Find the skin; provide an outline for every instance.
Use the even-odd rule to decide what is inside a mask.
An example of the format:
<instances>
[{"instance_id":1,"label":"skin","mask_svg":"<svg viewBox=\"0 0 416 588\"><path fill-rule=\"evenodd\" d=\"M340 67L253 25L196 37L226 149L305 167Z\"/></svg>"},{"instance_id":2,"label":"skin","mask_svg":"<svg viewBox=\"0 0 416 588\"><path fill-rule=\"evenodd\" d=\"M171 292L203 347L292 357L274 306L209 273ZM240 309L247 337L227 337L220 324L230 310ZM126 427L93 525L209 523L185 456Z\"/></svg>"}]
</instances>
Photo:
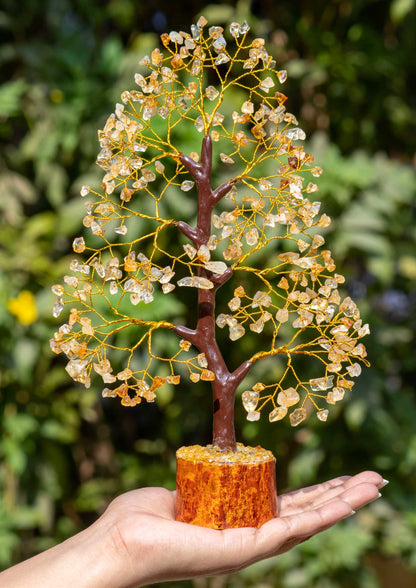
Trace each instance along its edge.
<instances>
[{"instance_id":1,"label":"skin","mask_svg":"<svg viewBox=\"0 0 416 588\"><path fill-rule=\"evenodd\" d=\"M65 588L75 586L79 588L134 588L158 582L232 573L260 560L281 554L354 513L358 509L379 497L379 491L387 482L376 472L364 472L352 477L347 476L336 478L327 482L279 496L279 517L268 522L258 529L252 528L213 530L174 521L174 492L161 488L145 488L126 493L115 499L100 518L90 527L61 544L0 574L0 586L11 588Z\"/></svg>"}]
</instances>

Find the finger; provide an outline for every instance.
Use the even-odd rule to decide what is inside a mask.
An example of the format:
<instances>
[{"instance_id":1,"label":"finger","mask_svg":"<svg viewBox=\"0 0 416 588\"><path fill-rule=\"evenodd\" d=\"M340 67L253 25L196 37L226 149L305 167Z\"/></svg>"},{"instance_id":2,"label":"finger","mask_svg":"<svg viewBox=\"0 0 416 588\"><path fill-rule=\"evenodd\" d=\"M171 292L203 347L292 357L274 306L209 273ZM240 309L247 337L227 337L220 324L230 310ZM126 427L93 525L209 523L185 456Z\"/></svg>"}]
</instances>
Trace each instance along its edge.
<instances>
[{"instance_id":1,"label":"finger","mask_svg":"<svg viewBox=\"0 0 416 588\"><path fill-rule=\"evenodd\" d=\"M353 509L356 510L359 508L380 497L381 495L377 486L371 483L363 482L365 483L359 483L348 488L342 488L340 492L337 496L332 496L328 493L322 497L322 500L314 505L315 508L328 503L335 499L340 499L350 503Z\"/></svg>"},{"instance_id":2,"label":"finger","mask_svg":"<svg viewBox=\"0 0 416 588\"><path fill-rule=\"evenodd\" d=\"M349 478L344 484L345 488L348 488L358 484L365 483L369 483L374 484L378 488L382 488L385 484L386 480L383 480L382 476L376 472L372 471L364 471Z\"/></svg>"},{"instance_id":3,"label":"finger","mask_svg":"<svg viewBox=\"0 0 416 588\"><path fill-rule=\"evenodd\" d=\"M353 510L357 510L367 504L375 500L381 496L377 486L370 483L362 483L347 489L346 491L341 494L340 498L350 504Z\"/></svg>"},{"instance_id":4,"label":"finger","mask_svg":"<svg viewBox=\"0 0 416 588\"><path fill-rule=\"evenodd\" d=\"M326 504L322 504L317 507L318 509L322 509L337 501L341 500L350 504L352 509L353 509L351 514L355 514L356 511L371 502L381 497L378 487L370 483L362 483L348 489L334 499L330 500ZM331 522L326 527L322 527L319 532L321 532L332 526L335 523ZM297 543L303 542L312 537L309 535L304 537L299 541Z\"/></svg>"},{"instance_id":5,"label":"finger","mask_svg":"<svg viewBox=\"0 0 416 588\"><path fill-rule=\"evenodd\" d=\"M340 520L352 514L353 510L350 504L338 499L315 510L306 510L296 515L276 518L266 523L259 529L250 528L228 529L219 532L196 527L188 529L188 541L189 539L189 531L193 531L195 551L199 545L202 549L200 557L196 557L194 552L192 560L197 563L200 559L204 559L204 571L207 575L235 571L262 559L273 556L286 551L304 539L311 536L331 526ZM188 565L193 565L190 561Z\"/></svg>"},{"instance_id":6,"label":"finger","mask_svg":"<svg viewBox=\"0 0 416 588\"><path fill-rule=\"evenodd\" d=\"M316 509L304 511L294 515L273 519L265 524L258 530L255 556L258 558L269 557L287 550L291 545L301 541L303 538L312 536L328 528L343 519L354 513L350 503L340 499L336 499Z\"/></svg>"},{"instance_id":7,"label":"finger","mask_svg":"<svg viewBox=\"0 0 416 588\"><path fill-rule=\"evenodd\" d=\"M313 504L316 499L320 499L323 493L339 488L341 492L344 485L350 478L350 476L342 476L330 480L323 483L311 486L284 494L279 497L280 499L281 514L284 516L294 514L299 511L299 507L303 510L305 506Z\"/></svg>"},{"instance_id":8,"label":"finger","mask_svg":"<svg viewBox=\"0 0 416 588\"><path fill-rule=\"evenodd\" d=\"M364 471L352 477L348 476L339 477L324 483L287 494L281 497L281 512L282 516L295 514L307 507L311 508L327 502L338 496L341 496L346 489L351 488L362 483L368 483L373 484L378 488L382 488L386 482L378 473L370 471Z\"/></svg>"},{"instance_id":9,"label":"finger","mask_svg":"<svg viewBox=\"0 0 416 588\"><path fill-rule=\"evenodd\" d=\"M364 506L380 497L381 495L377 487L371 484L361 484L345 491L339 496L317 506L316 509L322 508L336 501L341 500L351 505L352 510L355 512Z\"/></svg>"}]
</instances>

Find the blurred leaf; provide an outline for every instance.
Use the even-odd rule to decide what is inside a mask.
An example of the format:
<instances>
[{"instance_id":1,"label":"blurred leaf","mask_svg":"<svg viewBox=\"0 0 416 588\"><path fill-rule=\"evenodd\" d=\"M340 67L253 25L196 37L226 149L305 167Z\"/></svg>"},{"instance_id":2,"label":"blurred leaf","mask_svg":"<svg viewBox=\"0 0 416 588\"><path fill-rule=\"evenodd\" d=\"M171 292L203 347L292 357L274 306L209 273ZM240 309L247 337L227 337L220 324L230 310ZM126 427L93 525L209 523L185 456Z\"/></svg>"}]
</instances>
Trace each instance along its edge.
<instances>
[{"instance_id":1,"label":"blurred leaf","mask_svg":"<svg viewBox=\"0 0 416 588\"><path fill-rule=\"evenodd\" d=\"M300 550L305 553L313 554L317 552L320 554L320 558L314 558L308 562L307 568L312 577L318 577L323 573L342 567L349 569L353 569L359 566L361 556L363 551L372 547L374 541L370 532L356 524L351 523L336 526L326 533L317 535L308 542L301 545Z\"/></svg>"},{"instance_id":2,"label":"blurred leaf","mask_svg":"<svg viewBox=\"0 0 416 588\"><path fill-rule=\"evenodd\" d=\"M316 449L314 450L303 450L291 461L288 472L290 484L295 488L299 488L308 483L312 480L316 479L316 476L318 468L324 458L324 452L320 449Z\"/></svg>"},{"instance_id":3,"label":"blurred leaf","mask_svg":"<svg viewBox=\"0 0 416 588\"><path fill-rule=\"evenodd\" d=\"M22 79L16 80L4 83L0 88L0 118L5 118L17 115L20 110L20 99L28 87L28 83Z\"/></svg>"},{"instance_id":4,"label":"blurred leaf","mask_svg":"<svg viewBox=\"0 0 416 588\"><path fill-rule=\"evenodd\" d=\"M77 429L54 420L48 420L43 423L42 429L42 433L46 439L49 439L59 441L63 443L70 443L75 441L77 437Z\"/></svg>"},{"instance_id":5,"label":"blurred leaf","mask_svg":"<svg viewBox=\"0 0 416 588\"><path fill-rule=\"evenodd\" d=\"M399 259L398 264L398 268L402 275L407 278L412 280L416 280L416 257L408 256L404 256Z\"/></svg>"},{"instance_id":6,"label":"blurred leaf","mask_svg":"<svg viewBox=\"0 0 416 588\"><path fill-rule=\"evenodd\" d=\"M76 503L77 507L81 512L86 511L100 511L106 503L108 495L111 495L114 491L115 485L113 480L109 480L96 478L96 479L85 482L81 488L76 499Z\"/></svg>"},{"instance_id":7,"label":"blurred leaf","mask_svg":"<svg viewBox=\"0 0 416 588\"><path fill-rule=\"evenodd\" d=\"M103 43L101 56L102 60L102 68L110 73L116 73L118 69L121 58L122 57L123 49L119 38L115 37L110 37Z\"/></svg>"},{"instance_id":8,"label":"blurred leaf","mask_svg":"<svg viewBox=\"0 0 416 588\"><path fill-rule=\"evenodd\" d=\"M53 207L57 207L63 204L66 196L67 178L65 171L61 166L47 162L41 162L39 169L39 178L46 188L46 194L49 201Z\"/></svg>"},{"instance_id":9,"label":"blurred leaf","mask_svg":"<svg viewBox=\"0 0 416 588\"><path fill-rule=\"evenodd\" d=\"M29 414L24 413L10 414L7 411L4 416L3 425L6 432L8 432L15 442L22 441L29 435L37 429L37 422L35 418Z\"/></svg>"},{"instance_id":10,"label":"blurred leaf","mask_svg":"<svg viewBox=\"0 0 416 588\"><path fill-rule=\"evenodd\" d=\"M31 381L35 365L38 358L38 343L30 339L21 338L17 343L14 350L14 356L16 368L19 374L19 378L21 382L27 383Z\"/></svg>"},{"instance_id":11,"label":"blurred leaf","mask_svg":"<svg viewBox=\"0 0 416 588\"><path fill-rule=\"evenodd\" d=\"M359 430L365 418L368 409L364 401L357 400L350 403L346 409L345 413L345 417L347 422L349 426L352 430Z\"/></svg>"},{"instance_id":12,"label":"blurred leaf","mask_svg":"<svg viewBox=\"0 0 416 588\"><path fill-rule=\"evenodd\" d=\"M203 7L203 14L209 22L221 23L225 23L231 20L233 16L234 12L234 8L232 6L226 5L209 4Z\"/></svg>"},{"instance_id":13,"label":"blurred leaf","mask_svg":"<svg viewBox=\"0 0 416 588\"><path fill-rule=\"evenodd\" d=\"M79 200L81 199L77 199L65 203L64 205L59 208L56 230L58 235L62 234L66 236L69 235L74 235L81 227L82 219L85 208L84 203Z\"/></svg>"},{"instance_id":14,"label":"blurred leaf","mask_svg":"<svg viewBox=\"0 0 416 588\"><path fill-rule=\"evenodd\" d=\"M334 241L334 250L343 255L348 249L355 248L367 254L372 254L389 258L391 255L391 245L385 238L383 235L378 235L368 231L372 230L367 226L367 232L364 232L363 227L358 226L354 232L341 228ZM366 223L364 219L362 224L364 227ZM362 223L358 222L356 223L359 225Z\"/></svg>"},{"instance_id":15,"label":"blurred leaf","mask_svg":"<svg viewBox=\"0 0 416 588\"><path fill-rule=\"evenodd\" d=\"M396 22L400 22L414 9L416 5L415 0L393 0L390 7L390 12L392 20Z\"/></svg>"},{"instance_id":16,"label":"blurred leaf","mask_svg":"<svg viewBox=\"0 0 416 588\"><path fill-rule=\"evenodd\" d=\"M19 475L23 473L26 467L27 461L27 457L24 448L19 446L15 441L9 438L5 438L2 443L1 452L4 458L9 465L11 471Z\"/></svg>"},{"instance_id":17,"label":"blurred leaf","mask_svg":"<svg viewBox=\"0 0 416 588\"><path fill-rule=\"evenodd\" d=\"M4 530L0 528L0 565L8 567L10 561L14 550L20 542L19 536L15 533Z\"/></svg>"},{"instance_id":18,"label":"blurred leaf","mask_svg":"<svg viewBox=\"0 0 416 588\"><path fill-rule=\"evenodd\" d=\"M23 205L34 201L36 196L36 191L30 181L25 178L21 175L12 171L0 168L0 209L6 221L13 225L17 225L20 221L22 217Z\"/></svg>"}]
</instances>

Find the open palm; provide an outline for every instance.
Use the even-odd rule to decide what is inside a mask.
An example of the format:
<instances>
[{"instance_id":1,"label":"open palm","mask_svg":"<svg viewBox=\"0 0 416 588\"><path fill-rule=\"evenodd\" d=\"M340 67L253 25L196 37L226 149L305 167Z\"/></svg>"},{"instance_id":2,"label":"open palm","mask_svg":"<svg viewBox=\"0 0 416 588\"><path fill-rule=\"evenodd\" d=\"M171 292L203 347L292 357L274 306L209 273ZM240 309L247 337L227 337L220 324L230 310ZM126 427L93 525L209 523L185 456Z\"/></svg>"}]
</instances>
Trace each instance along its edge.
<instances>
[{"instance_id":1,"label":"open palm","mask_svg":"<svg viewBox=\"0 0 416 588\"><path fill-rule=\"evenodd\" d=\"M160 581L215 575L233 572L262 559L283 553L299 543L328 528L379 496L379 490L385 483L376 472L364 472L353 477L340 477L321 484L279 496L279 516L271 520L258 529L250 528L215 530L185 524L174 520L174 493L162 488L144 488L127 493L114 500L102 517L108 524L117 552L125 561L126 582L122 585L128 588Z\"/></svg>"}]
</instances>

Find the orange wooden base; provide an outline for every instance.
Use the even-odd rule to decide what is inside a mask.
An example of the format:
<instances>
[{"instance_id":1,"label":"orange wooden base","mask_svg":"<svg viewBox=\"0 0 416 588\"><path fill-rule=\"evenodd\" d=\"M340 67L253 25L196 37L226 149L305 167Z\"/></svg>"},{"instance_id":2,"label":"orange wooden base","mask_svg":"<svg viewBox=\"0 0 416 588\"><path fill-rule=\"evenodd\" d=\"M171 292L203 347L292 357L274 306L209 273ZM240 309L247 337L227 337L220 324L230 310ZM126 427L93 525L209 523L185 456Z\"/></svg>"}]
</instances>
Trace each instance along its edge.
<instances>
[{"instance_id":1,"label":"orange wooden base","mask_svg":"<svg viewBox=\"0 0 416 588\"><path fill-rule=\"evenodd\" d=\"M182 447L177 451L176 503L175 508L176 520L200 526L218 529L241 527L258 527L278 515L276 490L275 459L271 453L259 447L255 448L245 447L238 443L237 452L222 452L218 449L210 446L206 448L198 446Z\"/></svg>"}]
</instances>

